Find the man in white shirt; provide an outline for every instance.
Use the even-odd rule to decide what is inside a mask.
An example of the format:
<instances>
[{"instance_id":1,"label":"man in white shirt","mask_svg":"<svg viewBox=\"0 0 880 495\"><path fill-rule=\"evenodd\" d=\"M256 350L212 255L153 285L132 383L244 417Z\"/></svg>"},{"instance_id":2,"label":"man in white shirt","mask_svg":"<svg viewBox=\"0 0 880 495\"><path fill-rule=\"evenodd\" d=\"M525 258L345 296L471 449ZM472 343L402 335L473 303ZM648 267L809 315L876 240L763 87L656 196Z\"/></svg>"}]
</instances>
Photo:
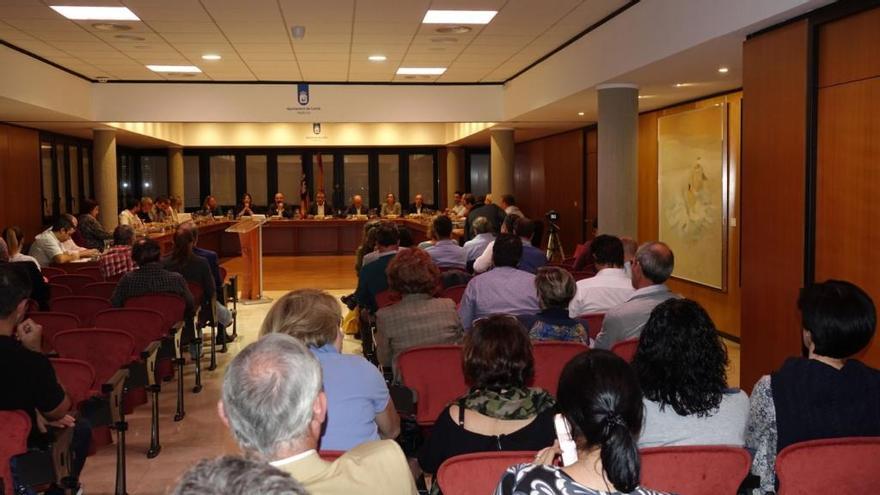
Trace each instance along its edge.
<instances>
[{"instance_id":1,"label":"man in white shirt","mask_svg":"<svg viewBox=\"0 0 880 495\"><path fill-rule=\"evenodd\" d=\"M516 205L515 197L511 194L504 194L501 198L501 208L504 209L506 215L517 215L525 218L525 216L520 209Z\"/></svg>"},{"instance_id":2,"label":"man in white shirt","mask_svg":"<svg viewBox=\"0 0 880 495\"><path fill-rule=\"evenodd\" d=\"M454 196L454 200L453 204L451 208L452 213L458 218L463 217L467 214L468 209L464 202L462 192L460 191L455 191Z\"/></svg>"},{"instance_id":3,"label":"man in white shirt","mask_svg":"<svg viewBox=\"0 0 880 495\"><path fill-rule=\"evenodd\" d=\"M90 249L77 245L72 236L62 243L62 247L65 252L72 253L77 252L80 258L83 258L97 255L99 252L95 249ZM64 214L72 224L75 231L78 227L78 221L76 217L70 214Z\"/></svg>"},{"instance_id":4,"label":"man in white shirt","mask_svg":"<svg viewBox=\"0 0 880 495\"><path fill-rule=\"evenodd\" d=\"M478 217L473 223L472 229L474 237L470 240L464 243L464 248L466 252L468 266L472 268L474 261L485 252L487 247L495 238L494 228L486 217Z\"/></svg>"},{"instance_id":5,"label":"man in white shirt","mask_svg":"<svg viewBox=\"0 0 880 495\"><path fill-rule=\"evenodd\" d=\"M598 273L593 277L578 281L576 295L569 305L569 316L574 318L587 314L604 313L628 300L635 290L630 277L626 273L623 267L624 261L624 249L622 241L618 237L607 235L599 235L591 242L591 250Z\"/></svg>"},{"instance_id":6,"label":"man in white shirt","mask_svg":"<svg viewBox=\"0 0 880 495\"><path fill-rule=\"evenodd\" d=\"M143 229L144 225L138 214L140 210L140 202L136 199L129 199L126 204L126 208L118 215L118 225L127 225L136 230Z\"/></svg>"},{"instance_id":7,"label":"man in white shirt","mask_svg":"<svg viewBox=\"0 0 880 495\"><path fill-rule=\"evenodd\" d=\"M37 235L33 243L30 248L29 254L36 259L40 266L48 266L53 263L61 264L70 262L79 258L79 252L66 252L62 246L62 243L70 239L70 235L74 232L74 227L69 218L65 215L61 215L53 224L51 228Z\"/></svg>"}]
</instances>

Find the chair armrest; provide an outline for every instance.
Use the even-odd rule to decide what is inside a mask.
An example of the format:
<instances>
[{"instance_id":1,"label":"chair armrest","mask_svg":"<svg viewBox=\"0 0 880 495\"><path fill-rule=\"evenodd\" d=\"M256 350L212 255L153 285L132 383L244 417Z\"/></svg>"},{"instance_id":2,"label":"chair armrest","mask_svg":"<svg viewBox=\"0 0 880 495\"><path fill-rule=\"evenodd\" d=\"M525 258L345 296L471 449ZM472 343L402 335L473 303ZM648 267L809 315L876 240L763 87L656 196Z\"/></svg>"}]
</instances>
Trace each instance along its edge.
<instances>
[{"instance_id":1,"label":"chair armrest","mask_svg":"<svg viewBox=\"0 0 880 495\"><path fill-rule=\"evenodd\" d=\"M152 341L141 353L141 359L145 362L147 373L148 384L153 387L157 382L156 371L156 365L159 351L161 347L161 341Z\"/></svg>"},{"instance_id":2,"label":"chair armrest","mask_svg":"<svg viewBox=\"0 0 880 495\"><path fill-rule=\"evenodd\" d=\"M55 481L60 486L64 486L64 480L70 476L72 464L71 447L73 436L74 428L54 428L51 430L52 434L52 439L50 447L55 474Z\"/></svg>"},{"instance_id":3,"label":"chair armrest","mask_svg":"<svg viewBox=\"0 0 880 495\"><path fill-rule=\"evenodd\" d=\"M184 321L179 321L172 326L171 332L171 336L173 340L173 343L175 359L182 359L181 341L182 335L183 330L185 323Z\"/></svg>"},{"instance_id":4,"label":"chair armrest","mask_svg":"<svg viewBox=\"0 0 880 495\"><path fill-rule=\"evenodd\" d=\"M106 382L101 385L101 390L109 399L112 420L115 422L121 422L123 419L122 413L123 405L124 384L129 374L129 369L120 369Z\"/></svg>"}]
</instances>

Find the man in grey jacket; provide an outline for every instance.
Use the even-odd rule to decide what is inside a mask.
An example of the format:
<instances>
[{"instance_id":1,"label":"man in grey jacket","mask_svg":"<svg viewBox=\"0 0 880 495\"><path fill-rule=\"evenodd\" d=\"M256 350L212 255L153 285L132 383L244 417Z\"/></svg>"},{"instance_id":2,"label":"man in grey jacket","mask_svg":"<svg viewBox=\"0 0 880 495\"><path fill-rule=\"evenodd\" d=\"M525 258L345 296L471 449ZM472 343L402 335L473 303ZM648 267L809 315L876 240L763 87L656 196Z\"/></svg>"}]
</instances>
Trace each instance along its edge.
<instances>
[{"instance_id":1,"label":"man in grey jacket","mask_svg":"<svg viewBox=\"0 0 880 495\"><path fill-rule=\"evenodd\" d=\"M670 248L663 242L650 242L640 246L632 262L632 285L636 290L627 301L607 312L600 332L594 344L594 348L609 349L616 343L630 339L638 338L653 309L662 302L668 299L680 296L671 292L665 284L674 269L674 255Z\"/></svg>"}]
</instances>

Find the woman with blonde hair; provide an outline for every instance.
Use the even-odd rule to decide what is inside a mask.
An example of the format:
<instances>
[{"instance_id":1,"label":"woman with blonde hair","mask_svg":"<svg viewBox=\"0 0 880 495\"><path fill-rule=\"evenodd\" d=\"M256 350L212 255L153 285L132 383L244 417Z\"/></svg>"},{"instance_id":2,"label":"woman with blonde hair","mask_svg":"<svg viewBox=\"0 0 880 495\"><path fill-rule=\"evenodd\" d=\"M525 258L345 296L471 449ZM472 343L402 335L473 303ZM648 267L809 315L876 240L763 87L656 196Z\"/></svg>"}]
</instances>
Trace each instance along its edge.
<instances>
[{"instance_id":1,"label":"woman with blonde hair","mask_svg":"<svg viewBox=\"0 0 880 495\"><path fill-rule=\"evenodd\" d=\"M378 369L361 356L341 353L343 338L340 328L342 317L340 304L334 297L323 291L311 289L302 289L287 293L272 306L262 324L260 336L275 333L287 334L301 341L314 353L322 367L324 391L327 397L329 415L320 445L322 450L348 450L362 443L387 438L396 438L400 432L400 419L391 400L385 381Z\"/></svg>"}]
</instances>

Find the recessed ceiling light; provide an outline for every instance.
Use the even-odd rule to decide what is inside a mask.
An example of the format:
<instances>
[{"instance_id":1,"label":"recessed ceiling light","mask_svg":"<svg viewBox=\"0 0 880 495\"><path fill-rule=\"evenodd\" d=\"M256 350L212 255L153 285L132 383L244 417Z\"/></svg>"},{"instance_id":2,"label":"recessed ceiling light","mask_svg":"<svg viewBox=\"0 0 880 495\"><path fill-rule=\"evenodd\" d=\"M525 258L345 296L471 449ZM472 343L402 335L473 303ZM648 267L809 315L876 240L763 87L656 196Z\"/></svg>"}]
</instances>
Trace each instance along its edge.
<instances>
[{"instance_id":1,"label":"recessed ceiling light","mask_svg":"<svg viewBox=\"0 0 880 495\"><path fill-rule=\"evenodd\" d=\"M132 34L120 34L114 36L115 38L124 40L133 41L145 41L146 39L145 37L139 36Z\"/></svg>"},{"instance_id":2,"label":"recessed ceiling light","mask_svg":"<svg viewBox=\"0 0 880 495\"><path fill-rule=\"evenodd\" d=\"M472 27L458 25L456 26L446 26L435 29L435 32L442 34L463 34L468 33L472 31Z\"/></svg>"},{"instance_id":3,"label":"recessed ceiling light","mask_svg":"<svg viewBox=\"0 0 880 495\"><path fill-rule=\"evenodd\" d=\"M639 94L638 99L645 99L652 98L655 96L653 95L640 95Z\"/></svg>"},{"instance_id":4,"label":"recessed ceiling light","mask_svg":"<svg viewBox=\"0 0 880 495\"><path fill-rule=\"evenodd\" d=\"M496 15L497 11L459 10L428 10L422 22L426 24L488 24Z\"/></svg>"},{"instance_id":5,"label":"recessed ceiling light","mask_svg":"<svg viewBox=\"0 0 880 495\"><path fill-rule=\"evenodd\" d=\"M387 57L383 55L377 55L372 55L368 56L368 60L375 62L381 62L387 60Z\"/></svg>"},{"instance_id":6,"label":"recessed ceiling light","mask_svg":"<svg viewBox=\"0 0 880 495\"><path fill-rule=\"evenodd\" d=\"M578 112L578 116L584 116L585 114L585 113L581 111L582 112Z\"/></svg>"},{"instance_id":7,"label":"recessed ceiling light","mask_svg":"<svg viewBox=\"0 0 880 495\"><path fill-rule=\"evenodd\" d=\"M693 85L693 83L677 83L673 85L677 88L688 87Z\"/></svg>"},{"instance_id":8,"label":"recessed ceiling light","mask_svg":"<svg viewBox=\"0 0 880 495\"><path fill-rule=\"evenodd\" d=\"M190 65L147 65L146 67L150 70L155 72L172 73L198 73L202 72L198 67Z\"/></svg>"},{"instance_id":9,"label":"recessed ceiling light","mask_svg":"<svg viewBox=\"0 0 880 495\"><path fill-rule=\"evenodd\" d=\"M443 67L400 67L397 71L397 75L442 75L447 69Z\"/></svg>"},{"instance_id":10,"label":"recessed ceiling light","mask_svg":"<svg viewBox=\"0 0 880 495\"><path fill-rule=\"evenodd\" d=\"M718 72L724 74L729 72L729 69L726 67L720 67L718 70Z\"/></svg>"},{"instance_id":11,"label":"recessed ceiling light","mask_svg":"<svg viewBox=\"0 0 880 495\"><path fill-rule=\"evenodd\" d=\"M67 6L51 6L49 7L68 19L75 20L105 20L128 21L137 21L141 20L127 7L113 7Z\"/></svg>"},{"instance_id":12,"label":"recessed ceiling light","mask_svg":"<svg viewBox=\"0 0 880 495\"><path fill-rule=\"evenodd\" d=\"M91 25L94 30L101 31L127 31L132 29L132 26L110 23L95 23Z\"/></svg>"},{"instance_id":13,"label":"recessed ceiling light","mask_svg":"<svg viewBox=\"0 0 880 495\"><path fill-rule=\"evenodd\" d=\"M221 60L222 56L218 54L205 54L200 57L204 60L212 61Z\"/></svg>"}]
</instances>

